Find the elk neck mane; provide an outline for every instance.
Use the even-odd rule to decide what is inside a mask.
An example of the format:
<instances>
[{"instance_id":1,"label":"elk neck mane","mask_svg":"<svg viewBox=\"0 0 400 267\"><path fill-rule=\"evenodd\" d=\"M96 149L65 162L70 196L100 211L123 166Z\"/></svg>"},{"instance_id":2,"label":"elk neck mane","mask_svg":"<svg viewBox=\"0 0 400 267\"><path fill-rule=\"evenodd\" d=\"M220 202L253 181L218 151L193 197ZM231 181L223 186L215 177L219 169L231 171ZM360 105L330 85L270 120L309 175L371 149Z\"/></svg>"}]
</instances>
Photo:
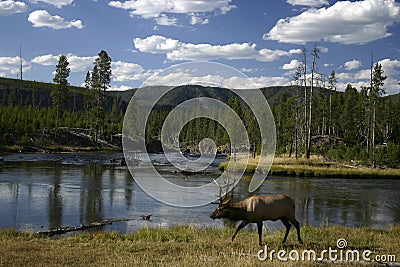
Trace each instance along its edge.
<instances>
[{"instance_id":1,"label":"elk neck mane","mask_svg":"<svg viewBox=\"0 0 400 267\"><path fill-rule=\"evenodd\" d=\"M229 209L234 216L236 220L241 220L245 218L246 218L247 214L247 210L246 205L243 201L240 202L229 204Z\"/></svg>"}]
</instances>

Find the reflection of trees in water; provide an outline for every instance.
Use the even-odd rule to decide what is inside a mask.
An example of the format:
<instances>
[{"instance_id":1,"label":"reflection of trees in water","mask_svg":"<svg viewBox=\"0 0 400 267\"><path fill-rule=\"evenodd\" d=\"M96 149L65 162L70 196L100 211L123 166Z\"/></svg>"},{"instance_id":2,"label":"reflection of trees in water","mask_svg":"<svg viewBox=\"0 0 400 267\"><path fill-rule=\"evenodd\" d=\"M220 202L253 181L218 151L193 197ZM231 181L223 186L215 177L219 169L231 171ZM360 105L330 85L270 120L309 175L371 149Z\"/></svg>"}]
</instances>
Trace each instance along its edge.
<instances>
[{"instance_id":1,"label":"reflection of trees in water","mask_svg":"<svg viewBox=\"0 0 400 267\"><path fill-rule=\"evenodd\" d=\"M80 203L80 223L89 223L99 221L103 218L103 198L102 194L103 186L103 174L105 167L101 165L88 165L83 168L83 174L81 182Z\"/></svg>"},{"instance_id":2,"label":"reflection of trees in water","mask_svg":"<svg viewBox=\"0 0 400 267\"><path fill-rule=\"evenodd\" d=\"M62 184L62 171L60 166L54 163L54 171L53 175L54 175L53 183L49 186L48 203L48 213L49 229L54 229L62 226L63 206L63 202L60 185Z\"/></svg>"},{"instance_id":3,"label":"reflection of trees in water","mask_svg":"<svg viewBox=\"0 0 400 267\"><path fill-rule=\"evenodd\" d=\"M116 204L113 202L118 199L117 195L123 192L125 201L126 209L129 210L133 202L133 198L134 194L133 189L133 179L130 175L128 170L124 169L116 169L101 165L91 165L87 166L84 166L82 171L79 208L80 223L88 223L103 220L105 209L110 208L112 211L114 204L118 206L116 209L120 209L121 202Z\"/></svg>"},{"instance_id":4,"label":"reflection of trees in water","mask_svg":"<svg viewBox=\"0 0 400 267\"><path fill-rule=\"evenodd\" d=\"M134 182L132 177L129 172L130 171L125 171L124 187L125 199L127 210L130 210L133 200L134 194Z\"/></svg>"},{"instance_id":5,"label":"reflection of trees in water","mask_svg":"<svg viewBox=\"0 0 400 267\"><path fill-rule=\"evenodd\" d=\"M109 182L107 188L103 188L109 190L109 199L110 207L113 207L113 204L115 196L120 193L119 189L123 188L126 210L129 210L133 202L132 203L133 193L134 195L133 188L134 183L132 177L127 169L112 168L108 168L102 175L109 178Z\"/></svg>"}]
</instances>

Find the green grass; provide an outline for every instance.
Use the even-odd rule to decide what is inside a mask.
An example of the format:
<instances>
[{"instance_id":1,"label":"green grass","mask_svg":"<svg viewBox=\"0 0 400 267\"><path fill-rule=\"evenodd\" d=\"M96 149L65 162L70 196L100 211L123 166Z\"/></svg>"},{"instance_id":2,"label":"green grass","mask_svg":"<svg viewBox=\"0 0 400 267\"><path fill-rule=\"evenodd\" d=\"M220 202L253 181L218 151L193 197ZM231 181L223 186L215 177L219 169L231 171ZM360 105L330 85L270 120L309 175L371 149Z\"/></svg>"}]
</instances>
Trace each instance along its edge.
<instances>
[{"instance_id":1,"label":"green grass","mask_svg":"<svg viewBox=\"0 0 400 267\"><path fill-rule=\"evenodd\" d=\"M400 169L382 169L370 168L361 166L357 167L353 167L344 163L331 162L325 161L319 158L308 159L280 158L275 158L270 170L271 175L287 176L310 177L339 178L373 178L396 179L400 179ZM257 166L257 158L255 159L250 159L247 165L239 163L233 168L245 168L245 173L254 173ZM219 164L218 169L222 171L226 170L229 162L226 161Z\"/></svg>"},{"instance_id":2,"label":"green grass","mask_svg":"<svg viewBox=\"0 0 400 267\"><path fill-rule=\"evenodd\" d=\"M258 240L256 231L245 230L240 231L234 242L229 241L234 229L230 228L214 229L215 228L198 229L186 226L178 226L167 229L159 229L143 228L134 233L122 235L114 232L103 232L81 233L55 239L47 238L36 234L19 232L14 230L0 230L0 266L261 266L288 266L276 259L270 261L260 262L257 257L257 253L262 247L258 246ZM400 226L394 226L387 229L376 229L367 227L353 228L334 226L327 227L301 227L304 244L298 244L294 230L290 232L286 245L280 244L285 232L281 230L263 234L263 242L268 245L268 249L283 250L289 251L295 249L299 251L313 249L318 253L330 247L336 250L336 243L339 238L346 238L349 249L366 250L371 250L374 254L395 255L398 263L400 258ZM308 262L290 262L290 265L301 266L335 266L333 263Z\"/></svg>"}]
</instances>

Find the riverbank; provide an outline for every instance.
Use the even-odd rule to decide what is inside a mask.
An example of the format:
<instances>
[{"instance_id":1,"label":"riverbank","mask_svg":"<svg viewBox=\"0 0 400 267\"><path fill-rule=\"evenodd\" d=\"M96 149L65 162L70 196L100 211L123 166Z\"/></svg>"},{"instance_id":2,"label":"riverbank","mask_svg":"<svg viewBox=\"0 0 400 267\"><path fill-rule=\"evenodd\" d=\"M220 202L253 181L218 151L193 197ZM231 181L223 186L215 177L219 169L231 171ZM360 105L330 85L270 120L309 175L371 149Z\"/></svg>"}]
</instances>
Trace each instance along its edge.
<instances>
[{"instance_id":1,"label":"riverbank","mask_svg":"<svg viewBox=\"0 0 400 267\"><path fill-rule=\"evenodd\" d=\"M354 162L350 163L325 161L322 157L314 157L310 159L300 158L299 159L282 157L275 157L270 170L270 175L285 176L310 177L339 178L372 178L400 179L400 169L395 169L389 168L383 169L364 166ZM258 157L254 158L250 158L247 165L240 163L240 158L238 161L239 167L244 168L246 173L254 173L257 167ZM218 167L219 171L224 171L228 165L228 161L221 163Z\"/></svg>"},{"instance_id":2,"label":"riverbank","mask_svg":"<svg viewBox=\"0 0 400 267\"><path fill-rule=\"evenodd\" d=\"M30 136L25 136L21 137L13 136L7 144L0 144L0 152L13 153L47 153L70 152L108 151L122 151L122 140L120 136L115 136L110 140L106 141L99 138L95 141L93 136L88 134L88 129L63 127L60 127L55 135L55 129L45 129L40 131L36 131L36 133Z\"/></svg>"},{"instance_id":3,"label":"riverbank","mask_svg":"<svg viewBox=\"0 0 400 267\"><path fill-rule=\"evenodd\" d=\"M67 152L65 153L82 152L113 152L122 151L122 147L118 147L98 146L79 146L57 145L49 145L37 147L35 146L11 145L6 145L4 146L0 146L0 153L60 153Z\"/></svg>"},{"instance_id":4,"label":"riverbank","mask_svg":"<svg viewBox=\"0 0 400 267\"><path fill-rule=\"evenodd\" d=\"M264 262L260 262L257 255L260 250L266 248L258 246L258 241L256 230L243 230L239 233L234 242L229 241L234 229L230 228L215 229L209 228L199 230L193 227L179 226L166 229L143 228L134 233L121 235L114 232L106 232L102 231L89 233L76 234L66 237L51 239L37 234L20 232L13 230L0 230L0 266L7 266L174 266L287 266L288 263L279 261L275 252L272 262L268 259ZM282 250L287 251L286 258L291 250L297 250L301 254L303 250L314 250L319 258L323 250L338 250L336 254L339 261L340 251L337 246L337 241L342 238L346 239L347 247L343 248L343 256L349 250L359 250L361 260L363 251L370 250L368 257L371 261L378 255L400 262L400 225L384 229L377 229L366 227L350 228L337 226L317 227L301 227L304 244L299 244L293 230L290 233L286 244L280 244L284 234L283 230L276 231L263 235L264 244L268 244L268 252ZM337 266L337 263L306 261L299 261L295 266ZM328 253L323 255L328 259Z\"/></svg>"}]
</instances>

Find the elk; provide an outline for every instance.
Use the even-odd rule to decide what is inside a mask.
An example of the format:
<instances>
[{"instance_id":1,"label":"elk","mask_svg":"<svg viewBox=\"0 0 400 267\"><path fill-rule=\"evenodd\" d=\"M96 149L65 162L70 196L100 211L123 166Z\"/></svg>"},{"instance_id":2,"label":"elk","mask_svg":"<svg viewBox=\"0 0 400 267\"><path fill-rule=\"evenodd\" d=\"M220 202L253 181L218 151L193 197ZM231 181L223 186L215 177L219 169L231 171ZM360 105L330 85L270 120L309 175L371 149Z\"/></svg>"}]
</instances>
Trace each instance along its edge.
<instances>
[{"instance_id":1,"label":"elk","mask_svg":"<svg viewBox=\"0 0 400 267\"><path fill-rule=\"evenodd\" d=\"M298 222L295 217L295 209L294 200L286 195L282 194L277 195L267 196L253 196L246 198L246 199L236 203L230 203L230 199L224 202L220 197L219 206L215 211L211 213L210 218L215 219L226 218L237 221L238 220L243 220L238 226L232 237L232 242L233 242L238 232L243 228L250 223L256 223L258 228L259 244L261 247L262 243L262 229L263 221L270 220L275 221L280 219L287 229L282 243L285 243L292 224L294 225L297 230L298 241L302 244L302 240L300 236L300 227Z\"/></svg>"}]
</instances>

